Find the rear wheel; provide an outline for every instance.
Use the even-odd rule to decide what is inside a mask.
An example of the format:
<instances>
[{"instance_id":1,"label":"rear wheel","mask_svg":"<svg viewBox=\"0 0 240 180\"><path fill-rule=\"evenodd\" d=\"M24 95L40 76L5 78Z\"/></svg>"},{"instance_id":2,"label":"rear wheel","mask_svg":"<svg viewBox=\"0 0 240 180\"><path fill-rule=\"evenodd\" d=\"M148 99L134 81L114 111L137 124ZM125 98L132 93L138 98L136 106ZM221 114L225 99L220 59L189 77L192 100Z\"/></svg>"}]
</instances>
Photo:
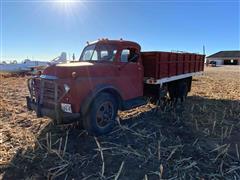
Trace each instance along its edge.
<instances>
[{"instance_id":1,"label":"rear wheel","mask_svg":"<svg viewBox=\"0 0 240 180\"><path fill-rule=\"evenodd\" d=\"M171 102L174 103L177 101L178 95L178 85L177 81L173 81L173 82L168 83L168 94Z\"/></svg>"},{"instance_id":2,"label":"rear wheel","mask_svg":"<svg viewBox=\"0 0 240 180\"><path fill-rule=\"evenodd\" d=\"M178 97L181 101L182 102L186 99L188 92L188 83L187 79L185 79L178 82Z\"/></svg>"},{"instance_id":3,"label":"rear wheel","mask_svg":"<svg viewBox=\"0 0 240 180\"><path fill-rule=\"evenodd\" d=\"M117 114L118 107L117 102L114 97L110 94L106 93L100 93L93 101L83 121L84 128L92 135L97 136L105 134L111 131L114 126Z\"/></svg>"},{"instance_id":4,"label":"rear wheel","mask_svg":"<svg viewBox=\"0 0 240 180\"><path fill-rule=\"evenodd\" d=\"M173 103L176 103L178 100L179 99L183 102L186 98L189 91L190 84L191 80L191 78L185 78L187 79L183 79L176 81L168 83L168 91L170 99Z\"/></svg>"}]
</instances>

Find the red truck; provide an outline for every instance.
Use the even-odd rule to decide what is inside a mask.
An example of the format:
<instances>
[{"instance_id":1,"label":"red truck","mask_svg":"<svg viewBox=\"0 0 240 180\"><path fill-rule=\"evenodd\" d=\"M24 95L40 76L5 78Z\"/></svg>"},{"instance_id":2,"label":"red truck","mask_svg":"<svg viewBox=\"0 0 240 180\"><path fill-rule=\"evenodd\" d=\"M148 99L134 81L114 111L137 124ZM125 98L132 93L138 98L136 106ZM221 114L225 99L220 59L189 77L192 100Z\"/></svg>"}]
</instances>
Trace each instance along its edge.
<instances>
[{"instance_id":1,"label":"red truck","mask_svg":"<svg viewBox=\"0 0 240 180\"><path fill-rule=\"evenodd\" d=\"M123 111L146 104L149 98L162 100L167 94L173 102L177 99L183 100L191 89L192 76L203 72L204 66L204 55L189 53L162 52L158 51L146 52L141 52L141 48L139 44L130 41L101 39L97 41L87 44L80 57L79 61L53 65L46 68L43 73L28 80L28 85L30 96L26 97L28 110L35 110L38 117L47 116L52 118L57 124L68 123L75 121L81 121L85 129L92 135L101 135L111 131L115 123L118 110Z\"/></svg>"}]
</instances>

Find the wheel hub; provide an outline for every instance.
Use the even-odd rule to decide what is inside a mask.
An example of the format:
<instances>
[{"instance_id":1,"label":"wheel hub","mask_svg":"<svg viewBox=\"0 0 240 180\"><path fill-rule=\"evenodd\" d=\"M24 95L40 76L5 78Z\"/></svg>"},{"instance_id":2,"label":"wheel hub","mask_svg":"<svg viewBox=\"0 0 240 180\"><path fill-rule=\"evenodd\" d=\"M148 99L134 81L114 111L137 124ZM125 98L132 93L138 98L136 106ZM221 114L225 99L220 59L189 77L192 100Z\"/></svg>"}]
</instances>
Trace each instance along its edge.
<instances>
[{"instance_id":1,"label":"wheel hub","mask_svg":"<svg viewBox=\"0 0 240 180\"><path fill-rule=\"evenodd\" d=\"M97 111L97 118L96 116L97 123L99 126L104 127L113 119L114 110L112 102L108 101L103 103L99 106L99 107Z\"/></svg>"}]
</instances>

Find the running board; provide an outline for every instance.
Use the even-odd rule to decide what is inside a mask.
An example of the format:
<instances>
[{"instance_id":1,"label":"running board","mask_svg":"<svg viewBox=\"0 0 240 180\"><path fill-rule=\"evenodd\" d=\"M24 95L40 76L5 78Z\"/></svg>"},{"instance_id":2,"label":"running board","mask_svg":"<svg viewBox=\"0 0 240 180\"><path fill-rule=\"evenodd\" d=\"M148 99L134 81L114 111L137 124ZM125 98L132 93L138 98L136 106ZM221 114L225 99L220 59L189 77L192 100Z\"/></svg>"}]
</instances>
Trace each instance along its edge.
<instances>
[{"instance_id":1,"label":"running board","mask_svg":"<svg viewBox=\"0 0 240 180\"><path fill-rule=\"evenodd\" d=\"M123 107L122 110L125 111L123 110L128 110L134 108L147 104L147 102L143 97L139 97L137 98L136 98L124 101L123 103Z\"/></svg>"}]
</instances>

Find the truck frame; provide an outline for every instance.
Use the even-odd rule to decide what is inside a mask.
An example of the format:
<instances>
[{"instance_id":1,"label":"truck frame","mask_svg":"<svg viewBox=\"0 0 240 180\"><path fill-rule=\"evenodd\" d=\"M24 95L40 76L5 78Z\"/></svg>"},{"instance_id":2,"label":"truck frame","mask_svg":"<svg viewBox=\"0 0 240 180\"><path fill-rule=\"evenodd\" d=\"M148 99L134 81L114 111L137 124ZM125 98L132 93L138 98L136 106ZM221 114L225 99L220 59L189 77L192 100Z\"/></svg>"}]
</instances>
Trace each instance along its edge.
<instances>
[{"instance_id":1,"label":"truck frame","mask_svg":"<svg viewBox=\"0 0 240 180\"><path fill-rule=\"evenodd\" d=\"M53 65L46 68L43 73L28 79L28 87L30 95L26 97L28 110L35 110L38 117L47 116L52 118L56 124L69 123L78 121L82 122L85 129L91 134L96 136L104 134L112 130L114 126L118 110L122 111L137 107L146 104L149 98L155 101L166 101L168 95L172 103L179 99L183 102L191 88L192 76L202 74L204 67L204 55L189 53L161 52L162 51L142 52L139 44L131 41L102 39L97 41L87 44L82 53L79 61Z\"/></svg>"}]
</instances>

